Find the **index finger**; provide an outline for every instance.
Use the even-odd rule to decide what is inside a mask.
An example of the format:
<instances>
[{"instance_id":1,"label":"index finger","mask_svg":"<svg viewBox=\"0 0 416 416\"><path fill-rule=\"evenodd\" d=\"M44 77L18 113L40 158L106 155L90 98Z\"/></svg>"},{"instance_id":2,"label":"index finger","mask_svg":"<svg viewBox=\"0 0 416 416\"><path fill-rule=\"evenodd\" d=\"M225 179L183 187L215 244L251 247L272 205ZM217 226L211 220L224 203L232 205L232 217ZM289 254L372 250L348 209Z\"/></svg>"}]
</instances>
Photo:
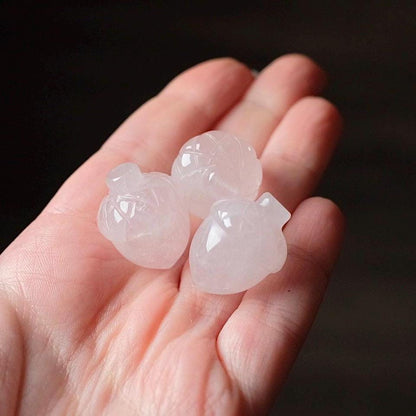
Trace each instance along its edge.
<instances>
[{"instance_id":1,"label":"index finger","mask_svg":"<svg viewBox=\"0 0 416 416\"><path fill-rule=\"evenodd\" d=\"M139 164L143 171L157 171L168 172L175 156L183 142L209 128L240 98L253 79L253 75L246 66L230 58L222 58L205 62L186 71L173 80L161 93L143 105L124 122L106 142L103 147L76 171L64 184L46 208L46 212L53 212L57 213L68 212L82 215L94 221L99 202L106 192L105 177L109 170L121 163L131 161Z\"/></svg>"}]
</instances>

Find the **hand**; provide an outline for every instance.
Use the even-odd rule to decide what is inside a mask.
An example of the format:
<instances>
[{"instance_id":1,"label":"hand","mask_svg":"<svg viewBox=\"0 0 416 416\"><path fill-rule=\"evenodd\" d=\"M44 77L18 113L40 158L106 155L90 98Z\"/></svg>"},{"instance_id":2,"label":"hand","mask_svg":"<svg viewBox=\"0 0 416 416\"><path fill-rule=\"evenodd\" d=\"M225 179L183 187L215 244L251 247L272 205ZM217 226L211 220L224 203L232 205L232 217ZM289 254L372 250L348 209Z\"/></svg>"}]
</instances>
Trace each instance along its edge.
<instances>
[{"instance_id":1,"label":"hand","mask_svg":"<svg viewBox=\"0 0 416 416\"><path fill-rule=\"evenodd\" d=\"M200 64L178 76L157 96L138 109L87 162L70 177L40 215L2 254L0 264L0 413L30 415L62 414L103 415L221 415L264 414L272 404L275 394L284 381L311 325L324 293L330 272L338 254L343 232L343 216L333 202L320 198L309 198L329 160L341 128L340 116L334 106L322 98L314 97L325 85L325 75L310 59L298 55L287 55L273 62L255 79L247 67L231 59L217 59ZM122 257L97 229L96 214L101 200L106 193L105 176L110 169L125 161L134 161L145 171L170 171L171 164L182 143L193 136L211 129L229 131L251 142L261 159L264 171L263 189L272 192L293 214L284 231L288 244L288 259L283 269L245 293L227 296L212 295L199 292L192 286L188 263L184 260L170 270L150 270L133 265Z\"/></svg>"}]
</instances>

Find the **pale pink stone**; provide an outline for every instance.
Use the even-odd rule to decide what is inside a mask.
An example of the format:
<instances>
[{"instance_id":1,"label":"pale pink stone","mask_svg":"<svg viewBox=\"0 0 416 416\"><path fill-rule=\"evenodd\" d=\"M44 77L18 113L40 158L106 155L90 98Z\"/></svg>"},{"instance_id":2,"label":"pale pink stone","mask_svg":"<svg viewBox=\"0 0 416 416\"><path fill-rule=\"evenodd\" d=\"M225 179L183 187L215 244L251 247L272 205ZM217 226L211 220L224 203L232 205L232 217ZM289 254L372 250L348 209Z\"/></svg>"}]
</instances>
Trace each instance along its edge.
<instances>
[{"instance_id":1,"label":"pale pink stone","mask_svg":"<svg viewBox=\"0 0 416 416\"><path fill-rule=\"evenodd\" d=\"M169 175L154 172L145 174L141 172L138 166L133 163L124 163L111 171L107 177L107 184L109 188L109 195L104 198L100 207L97 220L101 233L112 242L119 252L130 261L138 265L151 268L164 269L172 267L183 253L187 245L190 231L189 214L184 204L183 198Z\"/></svg>"},{"instance_id":2,"label":"pale pink stone","mask_svg":"<svg viewBox=\"0 0 416 416\"><path fill-rule=\"evenodd\" d=\"M256 285L268 275L278 271L283 267L287 256L287 247L285 238L282 232L282 227L290 219L290 213L269 193L264 193L256 202L252 201L237 199L219 201L212 206L210 214L202 223L194 235L190 250L190 268L193 281L196 287L202 291L217 294L231 294L244 291Z\"/></svg>"},{"instance_id":3,"label":"pale pink stone","mask_svg":"<svg viewBox=\"0 0 416 416\"><path fill-rule=\"evenodd\" d=\"M210 131L193 138L184 144L174 162L172 168L172 177L178 180L182 187L190 212L203 219L208 215L211 205L215 202L222 199L240 198L252 200L256 198L262 179L262 169L253 147L246 142L230 134L219 131Z\"/></svg>"}]
</instances>

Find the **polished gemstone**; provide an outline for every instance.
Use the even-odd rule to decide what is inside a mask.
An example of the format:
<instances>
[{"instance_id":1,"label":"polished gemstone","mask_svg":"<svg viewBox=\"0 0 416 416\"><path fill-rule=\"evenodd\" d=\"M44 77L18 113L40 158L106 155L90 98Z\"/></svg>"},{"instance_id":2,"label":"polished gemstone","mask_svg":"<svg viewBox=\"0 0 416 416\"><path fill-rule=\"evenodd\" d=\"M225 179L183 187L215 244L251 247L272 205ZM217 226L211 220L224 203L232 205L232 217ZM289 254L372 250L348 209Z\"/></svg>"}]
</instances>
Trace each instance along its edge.
<instances>
[{"instance_id":1,"label":"polished gemstone","mask_svg":"<svg viewBox=\"0 0 416 416\"><path fill-rule=\"evenodd\" d=\"M253 147L246 142L233 135L219 131L210 131L191 139L183 145L172 166L172 177L178 180L183 190L190 212L201 218L206 218L213 203L219 200L237 198L252 200L256 198L262 179L262 170L260 162Z\"/></svg>"},{"instance_id":2,"label":"polished gemstone","mask_svg":"<svg viewBox=\"0 0 416 416\"><path fill-rule=\"evenodd\" d=\"M187 245L190 231L189 214L184 204L183 196L169 175L155 172L143 174L135 163L125 163L118 166L107 175L107 184L109 188L109 193L103 200L100 207L97 220L99 228L102 234L111 241L120 253L129 260L138 265L151 268L164 269L172 267L183 253Z\"/></svg>"},{"instance_id":3,"label":"polished gemstone","mask_svg":"<svg viewBox=\"0 0 416 416\"><path fill-rule=\"evenodd\" d=\"M190 268L194 285L202 291L217 294L231 294L244 291L256 285L268 275L279 271L284 265L287 255L287 245L282 230L283 225L290 219L290 213L269 193L265 193L256 201L237 199L223 200L219 201L212 206L209 215L202 223L194 235L190 250Z\"/></svg>"}]
</instances>

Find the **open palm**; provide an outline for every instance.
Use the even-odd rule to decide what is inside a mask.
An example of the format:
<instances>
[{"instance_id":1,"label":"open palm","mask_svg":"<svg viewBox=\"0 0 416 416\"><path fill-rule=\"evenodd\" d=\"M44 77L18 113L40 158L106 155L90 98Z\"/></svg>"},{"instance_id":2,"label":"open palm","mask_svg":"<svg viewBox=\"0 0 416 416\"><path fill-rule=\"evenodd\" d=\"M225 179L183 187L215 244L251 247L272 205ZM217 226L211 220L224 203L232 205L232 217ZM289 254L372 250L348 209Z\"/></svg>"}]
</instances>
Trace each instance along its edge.
<instances>
[{"instance_id":1,"label":"open palm","mask_svg":"<svg viewBox=\"0 0 416 416\"><path fill-rule=\"evenodd\" d=\"M48 414L117 415L234 415L266 413L293 363L312 322L325 290L329 274L339 250L343 225L342 215L333 203L321 198L309 198L331 156L341 125L337 110L324 99L316 97L326 82L323 72L308 58L298 55L288 55L274 61L255 78L247 67L231 59L216 59L201 64L176 77L161 93L138 109L88 161L71 176L40 215L9 247L0 258L0 414L44 415ZM96 215L100 201L106 193L105 176L110 169L125 161L134 161L145 171L169 172L171 164L182 143L194 136L210 129L219 129L233 133L251 143L261 159L264 172L263 189L271 192L294 214L285 229L288 246L288 258L284 269L243 294L223 296L202 293L193 288L185 255L172 269L163 271L141 268L125 260L97 230Z\"/></svg>"}]
</instances>

